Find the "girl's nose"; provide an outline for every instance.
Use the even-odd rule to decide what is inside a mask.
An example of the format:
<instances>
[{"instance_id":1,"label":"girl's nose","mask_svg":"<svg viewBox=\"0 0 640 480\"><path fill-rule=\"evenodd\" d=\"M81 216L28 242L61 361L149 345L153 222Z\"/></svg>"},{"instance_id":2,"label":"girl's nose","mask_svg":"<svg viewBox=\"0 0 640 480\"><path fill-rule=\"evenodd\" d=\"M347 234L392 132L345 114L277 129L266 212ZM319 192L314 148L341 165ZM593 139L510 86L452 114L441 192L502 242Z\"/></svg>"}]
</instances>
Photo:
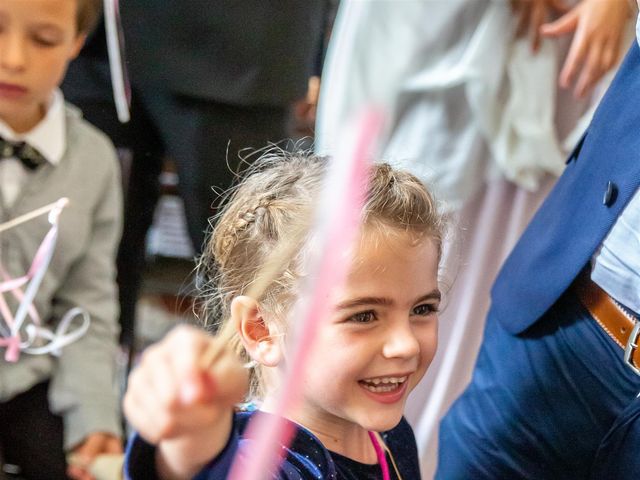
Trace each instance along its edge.
<instances>
[{"instance_id":1,"label":"girl's nose","mask_svg":"<svg viewBox=\"0 0 640 480\"><path fill-rule=\"evenodd\" d=\"M402 322L394 322L394 325L388 330L383 349L383 355L387 358L411 358L417 356L420 352L420 344L409 321Z\"/></svg>"},{"instance_id":2,"label":"girl's nose","mask_svg":"<svg viewBox=\"0 0 640 480\"><path fill-rule=\"evenodd\" d=\"M0 63L4 69L12 71L20 71L24 69L26 65L26 49L25 40L18 35L7 35L2 41L0 53Z\"/></svg>"}]
</instances>

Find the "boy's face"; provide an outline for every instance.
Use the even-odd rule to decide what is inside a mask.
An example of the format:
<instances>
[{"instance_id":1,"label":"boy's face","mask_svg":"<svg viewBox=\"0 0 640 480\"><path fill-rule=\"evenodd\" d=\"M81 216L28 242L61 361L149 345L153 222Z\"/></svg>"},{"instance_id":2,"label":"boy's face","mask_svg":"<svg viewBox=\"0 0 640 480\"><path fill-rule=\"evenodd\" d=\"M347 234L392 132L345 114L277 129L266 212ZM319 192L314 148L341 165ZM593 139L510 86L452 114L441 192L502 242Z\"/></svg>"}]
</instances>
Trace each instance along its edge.
<instances>
[{"instance_id":1,"label":"boy's face","mask_svg":"<svg viewBox=\"0 0 640 480\"><path fill-rule=\"evenodd\" d=\"M305 378L303 407L293 419L320 435L329 432L329 436L345 439L352 433L363 429L381 431L393 428L400 421L408 395L423 376L436 351L438 318L437 311L440 300L438 285L438 251L433 241L429 239L413 244L409 234L401 232L388 236L366 231L345 284L337 293L331 316L318 333L316 347ZM339 451L340 446L326 445Z\"/></svg>"},{"instance_id":2,"label":"boy's face","mask_svg":"<svg viewBox=\"0 0 640 480\"><path fill-rule=\"evenodd\" d=\"M84 40L84 35L78 35L76 27L77 0L0 0L0 118L18 132L28 131L36 125L42 118L53 90L60 84L64 76L68 62L78 54Z\"/></svg>"}]
</instances>

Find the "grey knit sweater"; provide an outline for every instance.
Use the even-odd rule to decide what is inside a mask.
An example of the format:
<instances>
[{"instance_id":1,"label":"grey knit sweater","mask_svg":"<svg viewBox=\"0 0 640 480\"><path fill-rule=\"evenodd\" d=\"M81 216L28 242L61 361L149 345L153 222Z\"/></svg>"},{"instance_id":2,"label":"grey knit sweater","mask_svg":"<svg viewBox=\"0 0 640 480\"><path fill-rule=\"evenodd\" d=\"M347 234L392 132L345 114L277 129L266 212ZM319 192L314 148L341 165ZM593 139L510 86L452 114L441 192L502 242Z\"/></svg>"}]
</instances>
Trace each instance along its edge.
<instances>
[{"instance_id":1,"label":"grey knit sweater","mask_svg":"<svg viewBox=\"0 0 640 480\"><path fill-rule=\"evenodd\" d=\"M115 255L121 231L121 180L115 150L107 137L83 120L77 109L68 106L66 110L67 144L65 154L57 166L46 164L33 173L27 181L10 210L0 203L0 223L65 197L71 201L60 216L59 235L54 255L39 290L34 303L42 319L52 326L72 307L79 306L87 310L92 320L88 332L76 342L64 348L61 356L22 354L18 362L12 365L0 357L0 401L5 401L43 381L50 379L49 401L51 411L63 416L66 448L74 446L89 433L99 431L120 434L117 393L114 380L118 327L117 293L115 283ZM35 252L49 229L49 224L45 215L0 233L0 260L12 277L24 275L32 262ZM5 297L15 315L17 305L12 296L5 293Z\"/></svg>"}]
</instances>

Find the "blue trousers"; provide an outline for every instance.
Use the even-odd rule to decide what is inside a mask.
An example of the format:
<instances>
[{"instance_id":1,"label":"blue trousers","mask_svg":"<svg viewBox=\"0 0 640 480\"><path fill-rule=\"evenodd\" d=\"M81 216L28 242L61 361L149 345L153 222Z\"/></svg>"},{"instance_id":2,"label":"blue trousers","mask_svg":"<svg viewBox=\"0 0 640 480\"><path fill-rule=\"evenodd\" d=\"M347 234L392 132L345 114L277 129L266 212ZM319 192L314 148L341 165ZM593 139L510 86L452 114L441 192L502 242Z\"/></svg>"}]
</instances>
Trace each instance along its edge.
<instances>
[{"instance_id":1,"label":"blue trousers","mask_svg":"<svg viewBox=\"0 0 640 480\"><path fill-rule=\"evenodd\" d=\"M640 478L640 461L639 457L640 439L640 397L638 397L623 412L616 420L614 425L602 442L597 453L591 475L590 480L624 480Z\"/></svg>"},{"instance_id":2,"label":"blue trousers","mask_svg":"<svg viewBox=\"0 0 640 480\"><path fill-rule=\"evenodd\" d=\"M516 336L509 333L494 319L488 318L482 346L470 385L447 413L440 427L439 460L436 478L441 480L474 479L588 479L595 470L596 455L602 460L610 449L600 447L604 440L614 437L614 426L633 414L632 406L640 388L640 378L623 364L621 348L613 342L582 306L572 292L568 290L536 324L522 334ZM635 460L640 466L640 456L635 455ZM595 475L591 478L614 478ZM636 453L640 445L636 443Z\"/></svg>"}]
</instances>

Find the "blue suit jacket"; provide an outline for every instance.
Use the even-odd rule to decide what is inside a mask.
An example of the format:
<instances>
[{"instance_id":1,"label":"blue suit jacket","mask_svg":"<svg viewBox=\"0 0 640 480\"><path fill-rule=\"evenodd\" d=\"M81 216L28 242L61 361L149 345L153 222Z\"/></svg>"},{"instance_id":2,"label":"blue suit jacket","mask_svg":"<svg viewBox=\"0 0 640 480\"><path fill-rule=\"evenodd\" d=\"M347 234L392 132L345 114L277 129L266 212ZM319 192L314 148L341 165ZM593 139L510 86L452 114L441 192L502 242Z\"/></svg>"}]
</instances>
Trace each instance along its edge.
<instances>
[{"instance_id":1,"label":"blue suit jacket","mask_svg":"<svg viewBox=\"0 0 640 480\"><path fill-rule=\"evenodd\" d=\"M492 304L489 315L498 319L505 329L514 334L520 333L532 325L546 312L568 287L596 250L640 184L640 50L635 41L617 75L596 112L587 132L568 160L566 169L554 188L536 214L502 268L492 288Z\"/></svg>"}]
</instances>

